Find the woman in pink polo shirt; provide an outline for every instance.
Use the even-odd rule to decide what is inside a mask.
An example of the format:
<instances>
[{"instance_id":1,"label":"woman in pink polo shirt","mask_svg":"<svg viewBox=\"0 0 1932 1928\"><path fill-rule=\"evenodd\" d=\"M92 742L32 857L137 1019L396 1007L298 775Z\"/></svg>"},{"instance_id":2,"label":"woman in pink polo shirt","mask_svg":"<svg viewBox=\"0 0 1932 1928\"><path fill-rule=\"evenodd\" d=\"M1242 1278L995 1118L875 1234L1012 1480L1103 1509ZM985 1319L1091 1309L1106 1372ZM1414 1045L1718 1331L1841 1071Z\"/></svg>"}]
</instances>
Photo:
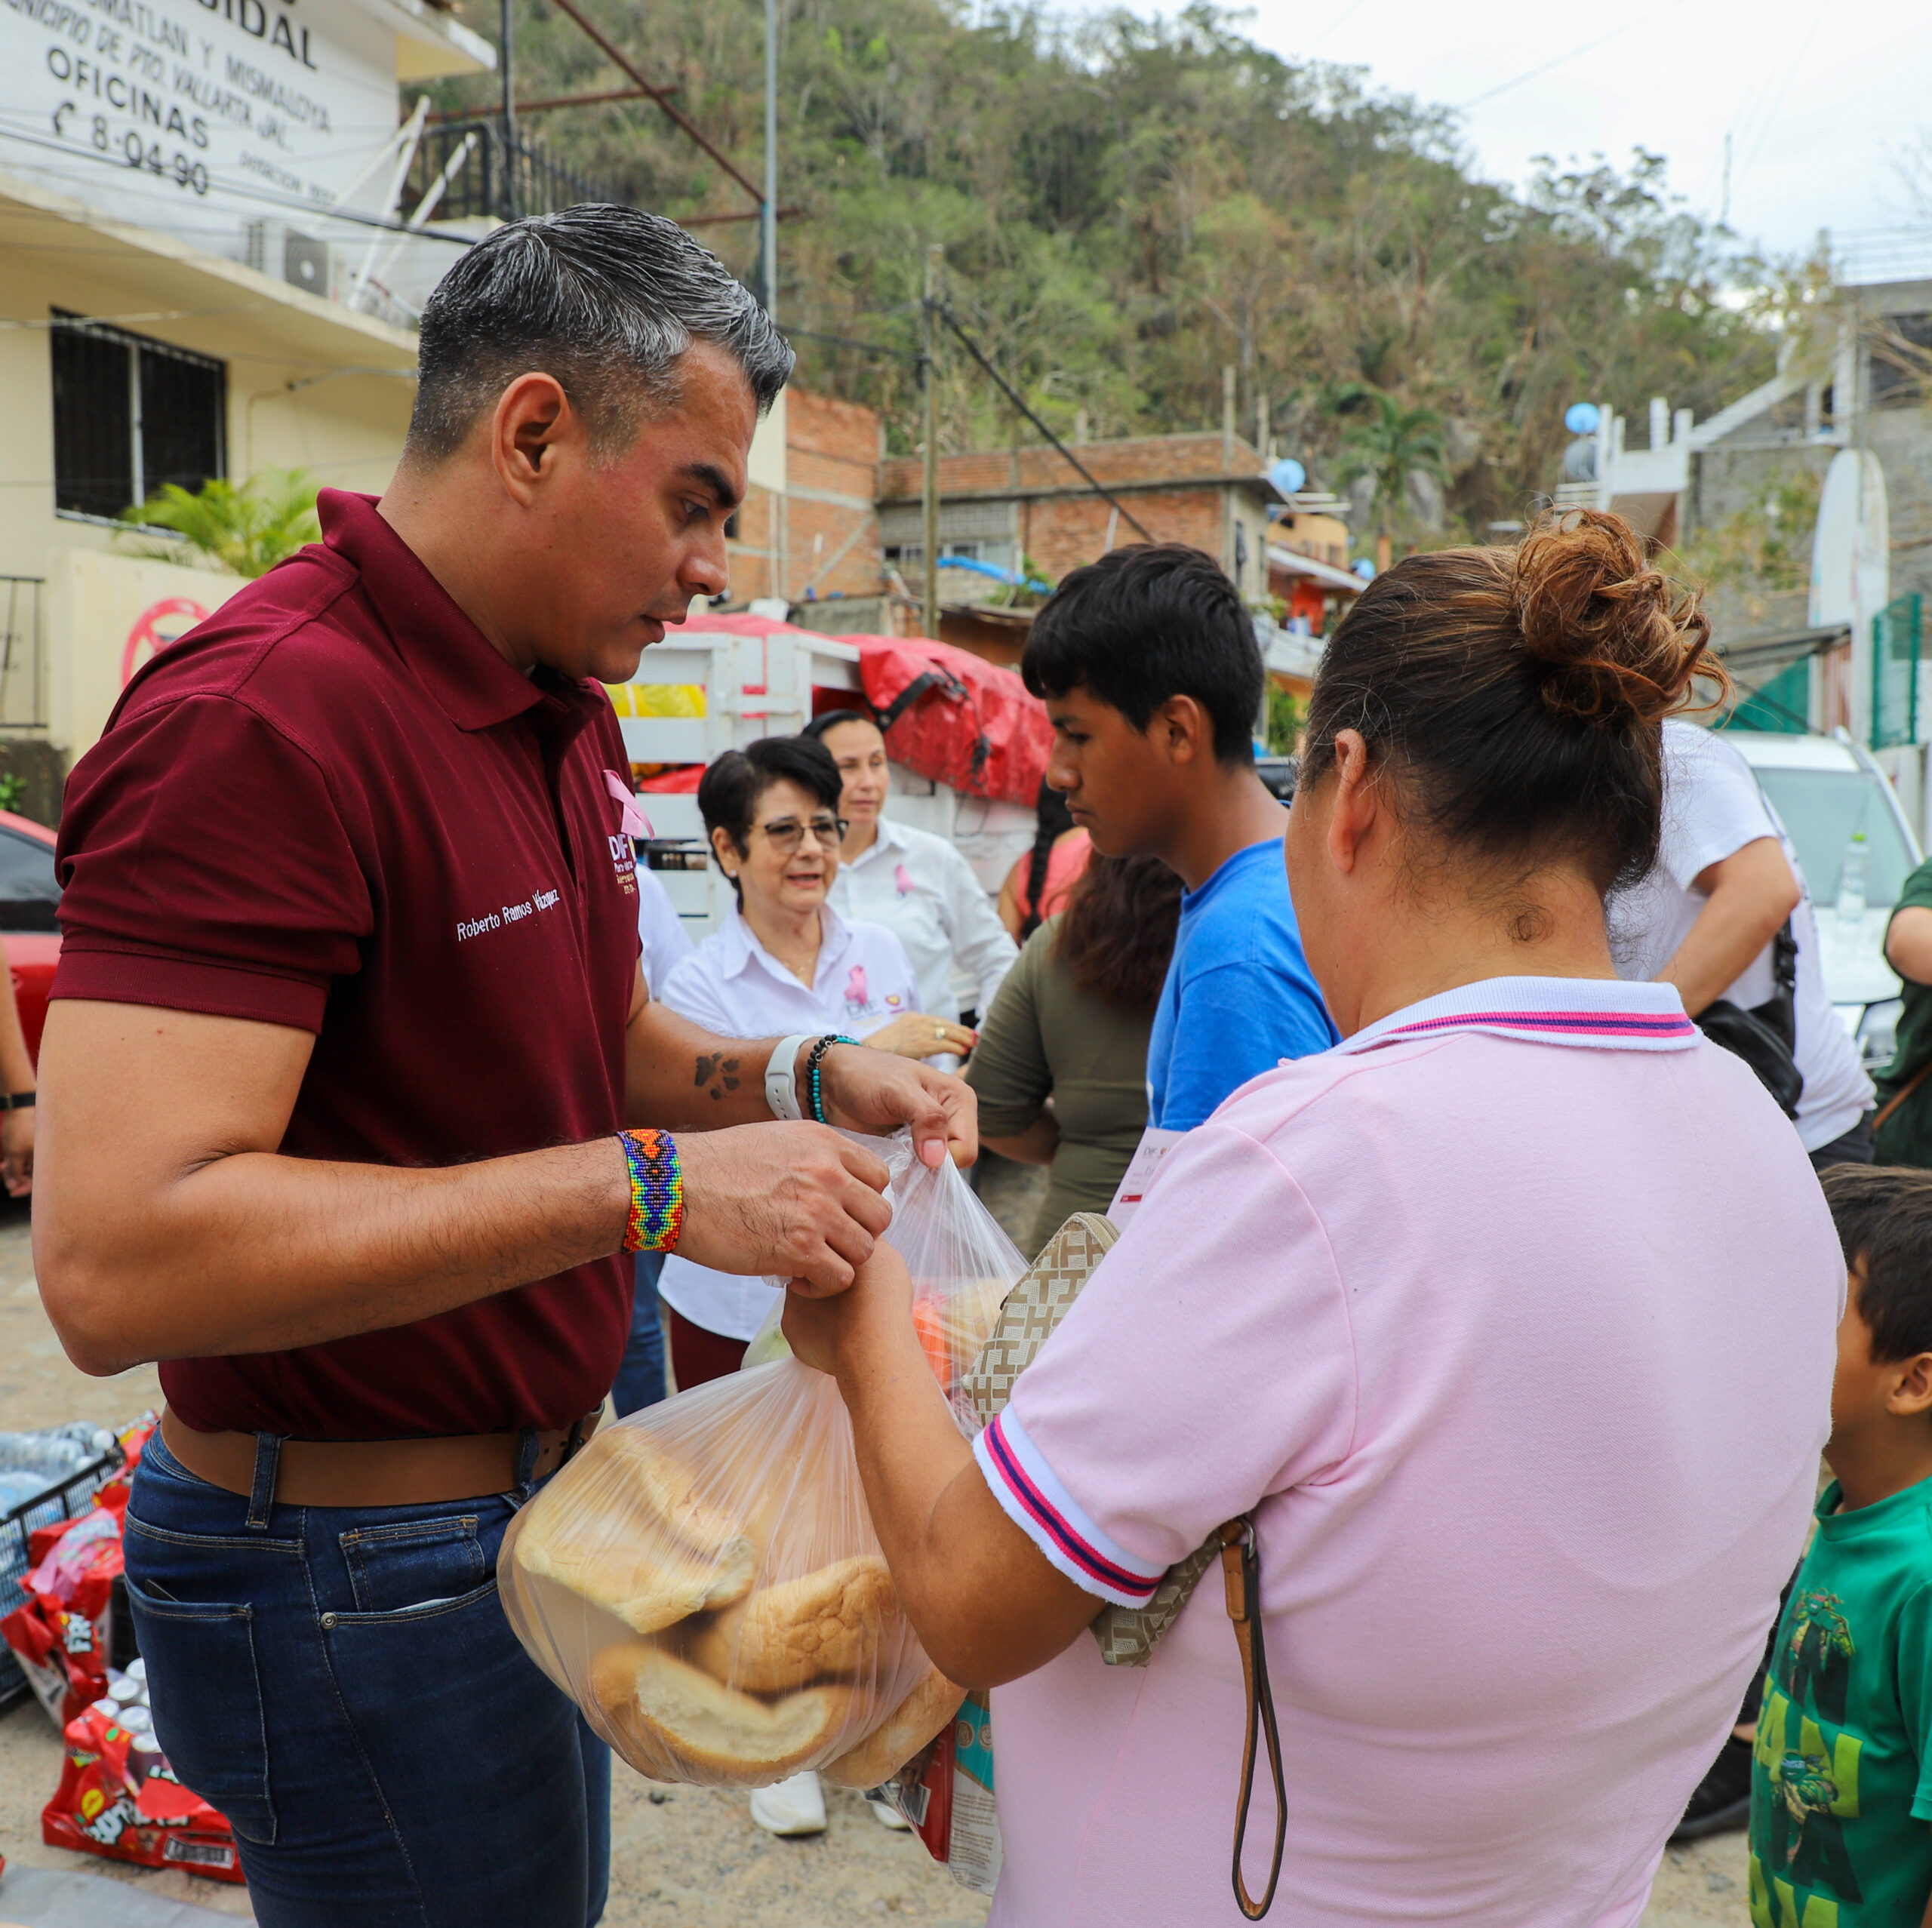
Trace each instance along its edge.
<instances>
[{"instance_id":1,"label":"woman in pink polo shirt","mask_svg":"<svg viewBox=\"0 0 1932 1928\"><path fill-rule=\"evenodd\" d=\"M1083 1628L1103 1600L1134 1605L1223 1521L1251 1514L1287 1798L1275 1921L1615 1928L1638 1921L1669 1831L1730 1723L1804 1534L1827 1411L1844 1268L1814 1176L1783 1115L1739 1059L1703 1042L1669 986L1617 981L1604 934L1604 893L1648 867L1659 843L1660 718L1681 703L1708 632L1616 518L1590 512L1500 546L1414 556L1377 579L1331 642L1315 690L1286 856L1309 961L1345 1042L1251 1081L1168 1157L1134 1221L990 1428L969 1449L918 1356L900 1266L885 1250L838 1298L792 1300L786 1324L800 1355L836 1373L851 1410L871 1511L911 1617L938 1665L960 1681L992 1684L996 1794L1005 1848L994 1928L1174 1928L1239 1921L1229 1868L1247 1704L1223 1585L1211 1573L1144 1669L1106 1667ZM1274 1805L1263 1766L1244 1864L1251 1890L1266 1887Z\"/></svg>"}]
</instances>

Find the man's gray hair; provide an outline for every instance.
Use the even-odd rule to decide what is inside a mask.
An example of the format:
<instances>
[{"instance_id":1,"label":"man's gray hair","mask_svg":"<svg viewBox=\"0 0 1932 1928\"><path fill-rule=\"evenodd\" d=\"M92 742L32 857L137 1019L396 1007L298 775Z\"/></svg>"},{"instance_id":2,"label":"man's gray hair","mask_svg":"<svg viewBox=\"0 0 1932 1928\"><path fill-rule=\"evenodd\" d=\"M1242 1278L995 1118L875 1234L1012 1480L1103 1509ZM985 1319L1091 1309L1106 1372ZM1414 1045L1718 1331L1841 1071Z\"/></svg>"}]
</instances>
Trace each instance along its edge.
<instances>
[{"instance_id":1,"label":"man's gray hair","mask_svg":"<svg viewBox=\"0 0 1932 1928\"><path fill-rule=\"evenodd\" d=\"M669 220L624 206L590 203L503 225L463 254L438 283L424 308L420 328L419 387L408 436L408 453L432 462L453 454L512 380L539 370L555 377L587 424L592 445L601 453L628 444L643 408L675 402L680 362L694 341L711 342L736 358L763 414L790 377L795 357L761 305L718 259Z\"/></svg>"}]
</instances>

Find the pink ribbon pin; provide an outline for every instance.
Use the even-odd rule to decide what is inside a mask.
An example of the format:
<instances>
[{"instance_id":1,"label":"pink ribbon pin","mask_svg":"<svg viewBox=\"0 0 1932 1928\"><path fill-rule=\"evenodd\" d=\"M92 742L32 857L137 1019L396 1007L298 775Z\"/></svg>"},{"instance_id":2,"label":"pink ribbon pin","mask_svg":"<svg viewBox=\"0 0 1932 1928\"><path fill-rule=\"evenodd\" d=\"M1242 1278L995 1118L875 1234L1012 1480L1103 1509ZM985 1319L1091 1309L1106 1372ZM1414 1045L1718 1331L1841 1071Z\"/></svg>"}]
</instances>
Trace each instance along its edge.
<instances>
[{"instance_id":1,"label":"pink ribbon pin","mask_svg":"<svg viewBox=\"0 0 1932 1928\"><path fill-rule=\"evenodd\" d=\"M650 821L639 805L629 785L617 772L607 767L602 773L608 795L621 805L620 829L626 836L650 838L654 834Z\"/></svg>"},{"instance_id":2,"label":"pink ribbon pin","mask_svg":"<svg viewBox=\"0 0 1932 1928\"><path fill-rule=\"evenodd\" d=\"M896 866L894 875L897 894L902 898L911 893L914 887L913 881L906 866L902 863Z\"/></svg>"},{"instance_id":3,"label":"pink ribbon pin","mask_svg":"<svg viewBox=\"0 0 1932 1928\"><path fill-rule=\"evenodd\" d=\"M851 969L844 992L845 1001L850 1005L862 1007L869 1001L866 971L863 965L855 965Z\"/></svg>"}]
</instances>

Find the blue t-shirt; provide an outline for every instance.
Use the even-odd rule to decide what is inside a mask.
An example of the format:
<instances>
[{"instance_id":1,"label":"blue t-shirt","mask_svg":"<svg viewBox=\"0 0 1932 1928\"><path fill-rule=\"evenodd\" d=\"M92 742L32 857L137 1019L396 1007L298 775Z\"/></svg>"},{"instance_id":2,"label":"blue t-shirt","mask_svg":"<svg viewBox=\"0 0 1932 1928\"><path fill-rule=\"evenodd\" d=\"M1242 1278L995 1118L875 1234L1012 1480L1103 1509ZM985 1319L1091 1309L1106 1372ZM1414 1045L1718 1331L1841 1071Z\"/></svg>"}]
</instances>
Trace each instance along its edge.
<instances>
[{"instance_id":1,"label":"blue t-shirt","mask_svg":"<svg viewBox=\"0 0 1932 1928\"><path fill-rule=\"evenodd\" d=\"M1249 846L1227 859L1197 890L1183 895L1175 945L1153 1024L1149 1047L1149 1123L1166 1130L1189 1130L1200 1124L1238 1087L1281 1061L1324 1050L1340 1039L1305 959L1285 873L1282 839L1278 837Z\"/></svg>"}]
</instances>

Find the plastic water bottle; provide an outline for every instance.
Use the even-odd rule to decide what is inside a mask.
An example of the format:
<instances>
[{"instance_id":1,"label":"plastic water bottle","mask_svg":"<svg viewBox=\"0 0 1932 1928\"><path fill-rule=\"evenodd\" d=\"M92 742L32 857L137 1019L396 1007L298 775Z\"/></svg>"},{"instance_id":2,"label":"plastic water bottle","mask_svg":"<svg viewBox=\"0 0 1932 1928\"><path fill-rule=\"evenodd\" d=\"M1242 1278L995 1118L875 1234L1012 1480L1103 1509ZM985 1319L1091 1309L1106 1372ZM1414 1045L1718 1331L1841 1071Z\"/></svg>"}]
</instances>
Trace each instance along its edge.
<instances>
[{"instance_id":1,"label":"plastic water bottle","mask_svg":"<svg viewBox=\"0 0 1932 1928\"><path fill-rule=\"evenodd\" d=\"M1836 916L1843 921L1861 921L1866 912L1869 848L1863 832L1855 833L1845 848L1842 860L1839 890L1835 906Z\"/></svg>"}]
</instances>

